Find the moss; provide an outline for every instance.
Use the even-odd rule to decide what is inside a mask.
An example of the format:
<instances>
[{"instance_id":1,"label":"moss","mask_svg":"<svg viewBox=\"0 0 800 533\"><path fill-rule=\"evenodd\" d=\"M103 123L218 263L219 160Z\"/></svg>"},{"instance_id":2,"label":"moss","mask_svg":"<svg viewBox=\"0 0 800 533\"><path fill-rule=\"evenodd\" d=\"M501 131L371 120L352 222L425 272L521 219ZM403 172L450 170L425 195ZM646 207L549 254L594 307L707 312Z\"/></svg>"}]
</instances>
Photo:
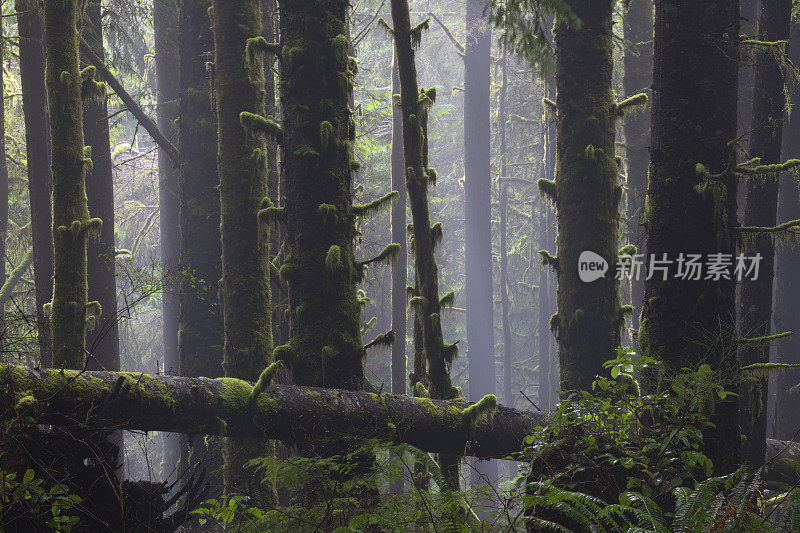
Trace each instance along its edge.
<instances>
[{"instance_id":1,"label":"moss","mask_svg":"<svg viewBox=\"0 0 800 533\"><path fill-rule=\"evenodd\" d=\"M372 214L379 214L384 212L390 208L393 202L400 197L398 191L392 191L366 204L353 206L353 211L356 216L364 216Z\"/></svg>"},{"instance_id":2,"label":"moss","mask_svg":"<svg viewBox=\"0 0 800 533\"><path fill-rule=\"evenodd\" d=\"M259 59L263 54L268 53L276 55L280 55L281 45L278 43L270 43L262 36L258 36L247 39L245 50L248 63L253 63Z\"/></svg>"},{"instance_id":3,"label":"moss","mask_svg":"<svg viewBox=\"0 0 800 533\"><path fill-rule=\"evenodd\" d=\"M285 208L279 207L267 207L258 211L258 219L260 223L272 226L277 223L286 223L286 213Z\"/></svg>"},{"instance_id":4,"label":"moss","mask_svg":"<svg viewBox=\"0 0 800 533\"><path fill-rule=\"evenodd\" d=\"M375 339L366 345L365 344L365 349L378 346L379 347L388 347L392 345L395 341L395 334L394 330L390 330L389 332L376 336Z\"/></svg>"},{"instance_id":5,"label":"moss","mask_svg":"<svg viewBox=\"0 0 800 533\"><path fill-rule=\"evenodd\" d=\"M325 265L328 271L332 273L338 272L343 268L341 248L337 245L331 245L326 254L325 261Z\"/></svg>"},{"instance_id":6,"label":"moss","mask_svg":"<svg viewBox=\"0 0 800 533\"><path fill-rule=\"evenodd\" d=\"M218 379L221 383L221 401L223 406L230 411L234 411L244 409L250 404L253 388L248 382L235 378L224 377Z\"/></svg>"},{"instance_id":7,"label":"moss","mask_svg":"<svg viewBox=\"0 0 800 533\"><path fill-rule=\"evenodd\" d=\"M324 121L320 123L319 130L319 140L322 151L322 153L326 153L331 145L331 143L336 143L336 132L334 126L328 121Z\"/></svg>"},{"instance_id":8,"label":"moss","mask_svg":"<svg viewBox=\"0 0 800 533\"><path fill-rule=\"evenodd\" d=\"M458 342L453 343L444 343L441 350L443 359L449 364L451 364L457 358L458 354Z\"/></svg>"},{"instance_id":9,"label":"moss","mask_svg":"<svg viewBox=\"0 0 800 533\"><path fill-rule=\"evenodd\" d=\"M281 279L285 282L290 282L299 272L298 266L294 263L290 262L286 262L280 267L279 271L279 275Z\"/></svg>"},{"instance_id":10,"label":"moss","mask_svg":"<svg viewBox=\"0 0 800 533\"><path fill-rule=\"evenodd\" d=\"M557 104L552 100L546 97L542 97L542 104L544 109L551 113L556 114L558 109Z\"/></svg>"},{"instance_id":11,"label":"moss","mask_svg":"<svg viewBox=\"0 0 800 533\"><path fill-rule=\"evenodd\" d=\"M541 260L541 264L544 266L550 266L554 271L558 272L560 267L560 263L558 258L552 255L546 250L540 250L539 253Z\"/></svg>"},{"instance_id":12,"label":"moss","mask_svg":"<svg viewBox=\"0 0 800 533\"><path fill-rule=\"evenodd\" d=\"M277 373L284 365L283 360L277 360L265 368L260 375L252 391L251 398L251 402L255 400L266 388L270 386Z\"/></svg>"},{"instance_id":13,"label":"moss","mask_svg":"<svg viewBox=\"0 0 800 533\"><path fill-rule=\"evenodd\" d=\"M295 358L295 353L292 347L287 344L276 346L273 352L273 359L277 362L281 361L288 364L292 364Z\"/></svg>"},{"instance_id":14,"label":"moss","mask_svg":"<svg viewBox=\"0 0 800 533\"><path fill-rule=\"evenodd\" d=\"M623 117L627 113L634 110L643 108L647 105L648 99L647 95L644 93L639 93L624 100L616 104L616 113L618 117Z\"/></svg>"},{"instance_id":15,"label":"moss","mask_svg":"<svg viewBox=\"0 0 800 533\"><path fill-rule=\"evenodd\" d=\"M440 306L444 308L452 308L454 304L455 298L455 291L450 291L440 299Z\"/></svg>"},{"instance_id":16,"label":"moss","mask_svg":"<svg viewBox=\"0 0 800 533\"><path fill-rule=\"evenodd\" d=\"M479 416L486 415L490 417L496 411L497 405L496 395L490 394L486 395L477 402L461 411L461 415L466 422L473 425Z\"/></svg>"},{"instance_id":17,"label":"moss","mask_svg":"<svg viewBox=\"0 0 800 533\"><path fill-rule=\"evenodd\" d=\"M544 178L540 178L537 182L538 187L541 194L551 202L556 203L557 195L557 191L555 181Z\"/></svg>"},{"instance_id":18,"label":"moss","mask_svg":"<svg viewBox=\"0 0 800 533\"><path fill-rule=\"evenodd\" d=\"M421 22L415 26L411 28L410 32L412 48L418 48L421 43L423 32L429 30L429 19L426 19Z\"/></svg>"},{"instance_id":19,"label":"moss","mask_svg":"<svg viewBox=\"0 0 800 533\"><path fill-rule=\"evenodd\" d=\"M443 236L443 227L441 222L438 222L431 227L431 239L433 243L434 247L441 243Z\"/></svg>"},{"instance_id":20,"label":"moss","mask_svg":"<svg viewBox=\"0 0 800 533\"><path fill-rule=\"evenodd\" d=\"M317 211L320 216L322 220L323 225L327 224L329 219L336 211L336 207L331 204L323 203L318 206Z\"/></svg>"},{"instance_id":21,"label":"moss","mask_svg":"<svg viewBox=\"0 0 800 533\"><path fill-rule=\"evenodd\" d=\"M249 133L262 133L274 139L278 142L282 142L283 136L283 129L280 124L271 119L263 117L254 113L242 111L239 116L241 126Z\"/></svg>"},{"instance_id":22,"label":"moss","mask_svg":"<svg viewBox=\"0 0 800 533\"><path fill-rule=\"evenodd\" d=\"M360 265L363 266L374 263L383 263L390 264L394 262L401 248L400 244L396 243L390 243L375 257L369 260L361 262Z\"/></svg>"}]
</instances>

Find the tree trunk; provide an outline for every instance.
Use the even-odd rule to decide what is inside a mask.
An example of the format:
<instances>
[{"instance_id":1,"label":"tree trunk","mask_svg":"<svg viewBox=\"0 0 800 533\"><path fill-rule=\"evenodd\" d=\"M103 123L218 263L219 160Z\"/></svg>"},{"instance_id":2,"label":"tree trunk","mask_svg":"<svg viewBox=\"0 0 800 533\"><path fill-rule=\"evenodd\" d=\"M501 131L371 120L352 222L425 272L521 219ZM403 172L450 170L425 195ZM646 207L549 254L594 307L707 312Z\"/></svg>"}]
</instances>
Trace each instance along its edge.
<instances>
[{"instance_id":1,"label":"tree trunk","mask_svg":"<svg viewBox=\"0 0 800 533\"><path fill-rule=\"evenodd\" d=\"M558 220L557 317L550 322L556 328L559 345L561 390L589 390L596 375L603 373L602 363L613 357L620 342L621 313L617 285L614 275L618 245L618 209L622 188L619 183L615 155L615 124L618 111L611 92L613 1L579 0L572 3L572 8L583 23L580 29L571 28L565 19L558 18L555 25L557 97L557 173L554 184L541 183L546 194L549 190L556 205ZM584 251L594 252L607 262L609 270L604 277L590 282L579 279L578 265Z\"/></svg>"},{"instance_id":2,"label":"tree trunk","mask_svg":"<svg viewBox=\"0 0 800 533\"><path fill-rule=\"evenodd\" d=\"M180 312L178 342L180 371L182 375L218 377L222 375L222 348L223 340L222 317L218 302L218 285L221 275L220 209L219 180L217 169L217 125L213 108L210 75L207 66L213 52L213 36L208 15L210 0L182 3L179 25L180 74L179 147L181 165L180 204Z\"/></svg>"},{"instance_id":3,"label":"tree trunk","mask_svg":"<svg viewBox=\"0 0 800 533\"><path fill-rule=\"evenodd\" d=\"M435 178L435 172L427 166L427 113L436 95L433 91L426 92L418 87L410 18L407 0L391 0L391 10L400 81L404 158L406 170L406 184L412 216L415 264L415 293L411 301L415 314L415 332L422 340L420 346L427 365L426 375L419 375L419 365L415 361L415 371L411 378L411 384L415 389L417 383L428 384L430 397L440 399L458 398L459 390L452 385L449 373L450 366L457 353L457 344L444 344L440 319L441 305L438 286L438 269L435 259L435 248L441 240L442 224L431 226L427 191L429 182ZM458 459L442 457L442 468L452 488L458 488Z\"/></svg>"},{"instance_id":4,"label":"tree trunk","mask_svg":"<svg viewBox=\"0 0 800 533\"><path fill-rule=\"evenodd\" d=\"M650 135L651 103L649 98L646 107L625 117L624 125L627 184L627 242L636 246L638 254L644 254L644 202L647 189L647 178L650 159ZM625 39L629 42L624 59L623 87L626 95L645 93L651 96L653 54L654 12L653 0L631 0L623 24ZM638 330L639 322L644 292L644 277L634 277L630 280L631 298L633 308L631 325L634 331Z\"/></svg>"},{"instance_id":5,"label":"tree trunk","mask_svg":"<svg viewBox=\"0 0 800 533\"><path fill-rule=\"evenodd\" d=\"M736 373L734 338L734 280L692 280L678 278L678 254L702 254L705 260L713 253L735 254L736 182L730 168L735 165L735 155L728 144L736 138L736 109L739 27L738 0L681 2L674 0L658 0L656 6L651 164L647 203L647 248L649 256L662 259L664 253L672 263L665 275L659 272L646 282L639 342L644 353L663 361L674 370L708 363L719 373ZM717 473L730 472L738 458L739 440L730 436L739 434L736 400L717 403L712 420L717 426L705 433L705 453L711 458Z\"/></svg>"},{"instance_id":6,"label":"tree trunk","mask_svg":"<svg viewBox=\"0 0 800 533\"><path fill-rule=\"evenodd\" d=\"M466 32L464 66L464 128L465 202L465 268L466 320L469 396L474 401L495 392L495 376L492 277L491 226L490 124L490 63L491 31L483 13L487 6L485 0L466 0Z\"/></svg>"},{"instance_id":7,"label":"tree trunk","mask_svg":"<svg viewBox=\"0 0 800 533\"><path fill-rule=\"evenodd\" d=\"M180 239L179 219L180 205L180 167L173 162L164 150L158 152L159 181L160 244L161 260L164 271L164 285L162 293L163 347L163 369L168 372L176 372L178 368L178 322L180 301L178 272ZM158 127L172 144L177 145L178 139L176 124L178 117L178 102L180 95L179 77L178 22L179 8L176 0L154 0L154 29Z\"/></svg>"},{"instance_id":8,"label":"tree trunk","mask_svg":"<svg viewBox=\"0 0 800 533\"><path fill-rule=\"evenodd\" d=\"M554 378L557 364L553 357L553 333L550 328L550 322L555 294L553 279L554 275L549 266L543 264L540 273L540 280L537 330L539 342L538 399L542 409L547 409L555 405L554 386L557 382ZM544 179L553 179L555 175L556 131L556 116L543 106L544 134ZM539 231L539 245L543 250L552 249L555 245L553 211L549 198L542 202L542 210ZM556 97L555 81L554 76L545 73L544 80L545 96L554 101Z\"/></svg>"},{"instance_id":9,"label":"tree trunk","mask_svg":"<svg viewBox=\"0 0 800 533\"><path fill-rule=\"evenodd\" d=\"M397 394L406 394L406 381L408 376L406 351L407 325L408 321L406 309L407 298L406 293L408 269L408 246L405 183L405 171L402 135L402 113L400 108L392 103L391 177L391 190L398 191L399 197L392 206L391 215L391 226L392 242L400 245L392 270L392 328L395 333L395 340L392 346L391 364L392 380L392 393ZM395 52L392 63L392 95L400 94L400 81Z\"/></svg>"},{"instance_id":10,"label":"tree trunk","mask_svg":"<svg viewBox=\"0 0 800 533\"><path fill-rule=\"evenodd\" d=\"M52 177L50 163L50 137L45 84L45 58L43 22L37 3L32 0L16 0L16 6L19 40L20 74L26 137L26 147L32 233L36 313L36 321L42 366L52 365L52 339L49 322L44 316L43 307L52 299L53 287L53 265L54 261L51 194L52 190Z\"/></svg>"},{"instance_id":11,"label":"tree trunk","mask_svg":"<svg viewBox=\"0 0 800 533\"><path fill-rule=\"evenodd\" d=\"M491 222L492 218L491 195L492 180L490 170L490 91L491 31L486 15L489 8L487 0L467 0L465 17L464 92L465 236L465 274L466 322L469 398L476 402L485 395L495 393L494 313ZM473 482L495 481L497 475L497 463L477 463L473 472ZM507 326L507 308L504 308L504 333ZM504 343L506 357L511 347Z\"/></svg>"},{"instance_id":12,"label":"tree trunk","mask_svg":"<svg viewBox=\"0 0 800 533\"><path fill-rule=\"evenodd\" d=\"M761 164L775 164L781 162L782 126L786 99L784 95L785 71L772 49L757 51L754 76L753 109L749 156L761 158ZM738 305L739 334L743 337L767 337L771 331L775 248L772 235L756 234L741 246L744 254L751 257L758 254L762 257L758 279L742 279ZM740 401L740 418L745 438L742 447L742 458L757 467L764 458L767 426L768 381L764 378L755 383L744 384ZM778 173L756 176L747 181L743 224L747 226L772 227L776 225L778 198ZM762 0L758 27L759 39L770 42L789 40L792 0ZM738 351L741 365L769 362L770 343L747 344Z\"/></svg>"},{"instance_id":13,"label":"tree trunk","mask_svg":"<svg viewBox=\"0 0 800 533\"><path fill-rule=\"evenodd\" d=\"M87 258L88 298L99 302L102 312L87 335L87 349L92 356L89 365L90 369L120 370L119 337L115 267L114 199L113 176L109 133L107 100L102 98L84 101L83 124L85 143L91 150L92 165L86 171L86 189L89 212L94 217L100 218L103 222L98 239L88 239L87 244ZM92 50L103 61L105 56L102 35L101 7L99 0L89 0L85 8L85 14L81 26L81 35ZM84 65L92 64L87 60L83 60Z\"/></svg>"},{"instance_id":14,"label":"tree trunk","mask_svg":"<svg viewBox=\"0 0 800 533\"><path fill-rule=\"evenodd\" d=\"M5 98L0 105L0 284L5 286L6 278L6 261L7 253L6 242L9 218L9 178L6 154L5 131ZM4 346L8 341L7 336L10 331L6 323L5 316L4 302L0 302L0 339L0 352L5 351ZM4 54L0 49L0 95L4 95ZM0 28L0 39L3 35L2 26Z\"/></svg>"},{"instance_id":15,"label":"tree trunk","mask_svg":"<svg viewBox=\"0 0 800 533\"><path fill-rule=\"evenodd\" d=\"M800 301L800 256L796 249L779 247L776 251L776 297L774 315L775 328L777 332L792 331L796 334L777 342L776 363L800 364L800 313L797 313L796 302ZM800 369L790 369L776 374L775 411L775 437L781 439L792 439L800 425L800 409L797 409L797 391L787 392L800 382ZM795 178L792 173L784 173L780 178L778 202L778 220L793 220L800 219L800 198ZM797 115L792 115L783 137L783 152L788 156L795 156L800 153L800 128L797 123ZM790 59L796 66L800 61L800 28L793 24L788 50ZM800 101L800 88L795 87L791 94L793 110L799 109Z\"/></svg>"},{"instance_id":16,"label":"tree trunk","mask_svg":"<svg viewBox=\"0 0 800 533\"><path fill-rule=\"evenodd\" d=\"M263 53L255 50L262 32L261 0L212 0L215 53L215 67L214 90L218 122L222 257L223 274L221 288L224 334L223 368L225 376L255 381L267 365L272 362L272 334L269 274L269 227L259 227L258 213L263 200L267 199L267 145L265 132L248 126L246 117L253 116L263 119L265 114L264 73ZM255 457L275 455L275 443L246 445L225 442L225 484L227 492L237 491L249 494L259 494L261 505L274 505L277 499L274 486L262 487L261 478L245 468L245 463Z\"/></svg>"},{"instance_id":17,"label":"tree trunk","mask_svg":"<svg viewBox=\"0 0 800 533\"><path fill-rule=\"evenodd\" d=\"M82 119L82 74L79 64L78 39L76 26L79 15L79 2L75 0L52 0L45 3L46 67L46 84L50 114L51 154L53 177L54 255L54 290L51 304L51 324L53 339L53 366L82 369L85 358L87 315L98 314L100 310L88 303L86 241L88 232L99 232L101 220L90 219L87 205L85 181L86 168L92 163L84 146Z\"/></svg>"},{"instance_id":18,"label":"tree trunk","mask_svg":"<svg viewBox=\"0 0 800 533\"><path fill-rule=\"evenodd\" d=\"M354 72L348 54L345 0L333 0L323 4L288 1L281 2L281 99L284 121L283 127L282 166L287 175L286 208L277 217L286 219L287 231L281 275L289 283L290 345L276 349L276 356L292 363L293 380L297 384L334 387L352 390L362 389L364 382L363 366L364 352L360 328L360 305L355 286L362 276L362 265L356 262L354 252L356 210L352 204L352 179L351 144L355 139L355 127L348 104Z\"/></svg>"},{"instance_id":19,"label":"tree trunk","mask_svg":"<svg viewBox=\"0 0 800 533\"><path fill-rule=\"evenodd\" d=\"M23 395L46 400L36 412L42 422L67 425L73 420L85 420L89 410L99 413L108 424L119 424L127 429L146 431L168 431L194 434L223 435L236 438L275 439L297 444L319 442L343 438L374 439L385 442L406 443L428 452L454 454L466 453L476 457L503 457L520 449L523 440L536 426L545 424L545 416L498 406L490 420L487 413L479 416L472 426L462 412L469 404L463 401L445 401L415 398L407 396L271 384L255 400L251 400L253 384L231 378L215 379L134 373L84 372L38 369L0 363L0 410L13 410ZM108 396L119 378L124 378L125 392L111 403ZM100 407L108 400L108 408Z\"/></svg>"}]
</instances>

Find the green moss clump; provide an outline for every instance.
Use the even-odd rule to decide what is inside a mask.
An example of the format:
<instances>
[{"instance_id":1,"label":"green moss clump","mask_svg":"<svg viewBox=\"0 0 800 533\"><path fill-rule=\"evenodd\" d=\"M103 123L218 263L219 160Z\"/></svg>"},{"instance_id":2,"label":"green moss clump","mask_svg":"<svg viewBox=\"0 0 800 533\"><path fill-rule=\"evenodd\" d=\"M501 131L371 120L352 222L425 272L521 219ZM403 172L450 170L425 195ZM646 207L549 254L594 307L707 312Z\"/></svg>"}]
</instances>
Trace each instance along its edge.
<instances>
[{"instance_id":1,"label":"green moss clump","mask_svg":"<svg viewBox=\"0 0 800 533\"><path fill-rule=\"evenodd\" d=\"M282 142L283 136L283 130L280 124L269 118L266 118L254 113L242 111L239 116L242 127L249 133L262 133L274 139L278 142Z\"/></svg>"},{"instance_id":2,"label":"green moss clump","mask_svg":"<svg viewBox=\"0 0 800 533\"><path fill-rule=\"evenodd\" d=\"M366 204L353 206L353 211L356 216L365 216L369 214L379 214L391 207L392 202L399 197L398 191L392 191Z\"/></svg>"},{"instance_id":3,"label":"green moss clump","mask_svg":"<svg viewBox=\"0 0 800 533\"><path fill-rule=\"evenodd\" d=\"M555 204L557 198L556 187L555 181L544 178L540 178L537 182L538 187L541 194L546 198Z\"/></svg>"},{"instance_id":4,"label":"green moss clump","mask_svg":"<svg viewBox=\"0 0 800 533\"><path fill-rule=\"evenodd\" d=\"M290 364L294 361L295 357L295 353L291 346L287 344L283 344L285 345L280 345L274 348L273 353L273 358L277 364L277 362L284 362Z\"/></svg>"},{"instance_id":5,"label":"green moss clump","mask_svg":"<svg viewBox=\"0 0 800 533\"><path fill-rule=\"evenodd\" d=\"M317 212L322 219L323 225L327 224L330 216L336 212L336 208L333 204L323 203L318 206Z\"/></svg>"},{"instance_id":6,"label":"green moss clump","mask_svg":"<svg viewBox=\"0 0 800 533\"><path fill-rule=\"evenodd\" d=\"M265 368L260 375L256 384L252 391L251 398L251 402L255 400L266 388L270 386L274 378L279 370L285 366L282 360L277 360Z\"/></svg>"},{"instance_id":7,"label":"green moss clump","mask_svg":"<svg viewBox=\"0 0 800 533\"><path fill-rule=\"evenodd\" d=\"M497 401L496 396L492 394L488 394L476 403L462 410L461 414L464 420L470 424L474 424L478 417L485 414L490 416L496 411L497 405Z\"/></svg>"},{"instance_id":8,"label":"green moss clump","mask_svg":"<svg viewBox=\"0 0 800 533\"><path fill-rule=\"evenodd\" d=\"M325 265L329 272L335 273L341 270L343 266L342 261L342 256L340 247L336 245L332 245L328 250L325 259Z\"/></svg>"},{"instance_id":9,"label":"green moss clump","mask_svg":"<svg viewBox=\"0 0 800 533\"><path fill-rule=\"evenodd\" d=\"M454 304L455 298L455 291L450 291L440 299L440 306L444 308L452 308Z\"/></svg>"}]
</instances>

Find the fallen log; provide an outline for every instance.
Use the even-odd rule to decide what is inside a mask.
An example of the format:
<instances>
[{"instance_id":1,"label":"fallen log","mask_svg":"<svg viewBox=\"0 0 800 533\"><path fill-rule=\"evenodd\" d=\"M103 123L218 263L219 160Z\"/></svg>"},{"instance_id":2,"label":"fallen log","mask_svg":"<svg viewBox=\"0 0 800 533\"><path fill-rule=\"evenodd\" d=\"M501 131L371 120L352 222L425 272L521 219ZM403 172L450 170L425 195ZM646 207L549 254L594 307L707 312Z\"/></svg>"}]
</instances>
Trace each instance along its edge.
<instances>
[{"instance_id":1,"label":"fallen log","mask_svg":"<svg viewBox=\"0 0 800 533\"><path fill-rule=\"evenodd\" d=\"M253 384L232 378L210 379L136 373L39 369L0 363L0 418L30 413L41 423L54 424L84 423L101 415L105 424L132 430L221 435L244 438L266 438L298 443L347 438L368 439L389 443L406 443L428 452L468 455L483 458L504 457L521 449L523 440L536 426L545 424L545 415L498 406L491 417L485 414L474 418L463 412L471 404L461 401L444 401L396 395L272 384L252 399ZM113 408L107 408L110 395L114 397Z\"/></svg>"}]
</instances>

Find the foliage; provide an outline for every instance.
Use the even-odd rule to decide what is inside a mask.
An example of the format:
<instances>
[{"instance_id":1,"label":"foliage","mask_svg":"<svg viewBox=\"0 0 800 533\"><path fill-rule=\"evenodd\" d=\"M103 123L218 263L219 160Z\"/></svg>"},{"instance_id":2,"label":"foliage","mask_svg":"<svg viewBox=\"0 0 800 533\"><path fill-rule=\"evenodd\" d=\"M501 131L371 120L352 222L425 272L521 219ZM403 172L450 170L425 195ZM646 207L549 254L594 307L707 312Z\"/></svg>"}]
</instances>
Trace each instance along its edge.
<instances>
[{"instance_id":1,"label":"foliage","mask_svg":"<svg viewBox=\"0 0 800 533\"><path fill-rule=\"evenodd\" d=\"M54 531L69 533L79 521L79 517L71 514L73 507L81 502L81 497L70 493L66 485L58 483L46 486L43 479L36 477L34 470L27 468L21 477L16 472L10 472L0 469L0 533L6 528L12 527L13 521L22 521L27 524L38 523Z\"/></svg>"},{"instance_id":2,"label":"foliage","mask_svg":"<svg viewBox=\"0 0 800 533\"><path fill-rule=\"evenodd\" d=\"M750 474L746 469L712 478L713 465L701 451L704 430L708 429L715 399L735 394L727 389L727 382L703 364L696 371L685 368L675 375L667 376L661 363L647 357L638 357L630 349L619 349L617 358L606 363L612 377L598 377L591 391L567 393L547 428L542 427L526 439L527 446L521 457L529 463L528 469L516 482L523 495L530 524L543 530L562 531L632 531L657 533L671 531L784 531L777 525L767 523L768 510L761 502L761 471ZM654 391L642 394L639 381L642 377Z\"/></svg>"}]
</instances>

